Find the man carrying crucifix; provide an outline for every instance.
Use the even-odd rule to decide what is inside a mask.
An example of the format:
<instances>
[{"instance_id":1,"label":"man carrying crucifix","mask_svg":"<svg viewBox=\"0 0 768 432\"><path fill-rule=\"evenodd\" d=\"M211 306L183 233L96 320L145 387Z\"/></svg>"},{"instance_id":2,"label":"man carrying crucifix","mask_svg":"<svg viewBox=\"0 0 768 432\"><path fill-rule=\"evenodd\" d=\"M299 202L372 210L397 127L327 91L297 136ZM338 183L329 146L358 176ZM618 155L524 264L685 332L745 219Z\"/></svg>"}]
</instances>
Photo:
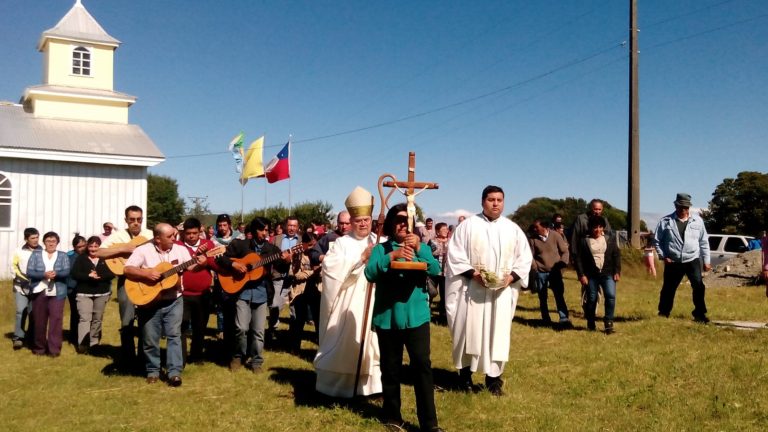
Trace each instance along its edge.
<instances>
[{"instance_id":1,"label":"man carrying crucifix","mask_svg":"<svg viewBox=\"0 0 768 432\"><path fill-rule=\"evenodd\" d=\"M448 245L446 269L446 313L452 337L452 353L455 367L460 370L461 386L468 391L473 388L471 375L474 371L486 374L486 386L493 395L503 396L501 375L509 355L511 325L518 297L518 288L528 286L528 276L532 261L532 255L526 235L518 225L502 215L504 207L504 192L499 186L487 186L482 193L482 212L467 219L457 227Z\"/></svg>"}]
</instances>

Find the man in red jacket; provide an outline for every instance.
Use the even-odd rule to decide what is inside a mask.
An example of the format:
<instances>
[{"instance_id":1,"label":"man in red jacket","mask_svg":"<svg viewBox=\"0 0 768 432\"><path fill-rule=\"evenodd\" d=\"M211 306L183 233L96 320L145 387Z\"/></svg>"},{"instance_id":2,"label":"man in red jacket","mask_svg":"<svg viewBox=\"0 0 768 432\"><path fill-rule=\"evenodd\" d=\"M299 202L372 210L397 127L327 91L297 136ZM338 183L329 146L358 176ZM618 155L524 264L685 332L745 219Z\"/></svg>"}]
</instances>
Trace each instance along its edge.
<instances>
[{"instance_id":1,"label":"man in red jacket","mask_svg":"<svg viewBox=\"0 0 768 432\"><path fill-rule=\"evenodd\" d=\"M192 271L187 271L182 274L183 300L182 341L183 355L186 363L197 363L202 362L203 354L204 333L206 328L210 309L212 278L211 270L217 271L218 267L213 258L209 257L204 266L198 266ZM188 218L183 224L182 242L178 242L187 248L191 256L204 253L215 248L214 243L210 240L201 238L201 222L195 218ZM187 341L191 329L191 349L187 352Z\"/></svg>"}]
</instances>

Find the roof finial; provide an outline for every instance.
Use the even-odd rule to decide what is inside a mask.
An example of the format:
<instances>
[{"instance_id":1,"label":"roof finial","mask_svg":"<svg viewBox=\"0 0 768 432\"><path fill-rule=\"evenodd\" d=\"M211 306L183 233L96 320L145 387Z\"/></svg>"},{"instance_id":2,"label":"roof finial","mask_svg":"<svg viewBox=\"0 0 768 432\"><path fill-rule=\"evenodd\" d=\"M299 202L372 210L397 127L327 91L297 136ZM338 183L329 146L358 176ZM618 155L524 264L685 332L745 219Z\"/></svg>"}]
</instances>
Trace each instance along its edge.
<instances>
[{"instance_id":1,"label":"roof finial","mask_svg":"<svg viewBox=\"0 0 768 432\"><path fill-rule=\"evenodd\" d=\"M83 7L82 6L81 0L76 0L75 6L79 6Z\"/></svg>"}]
</instances>

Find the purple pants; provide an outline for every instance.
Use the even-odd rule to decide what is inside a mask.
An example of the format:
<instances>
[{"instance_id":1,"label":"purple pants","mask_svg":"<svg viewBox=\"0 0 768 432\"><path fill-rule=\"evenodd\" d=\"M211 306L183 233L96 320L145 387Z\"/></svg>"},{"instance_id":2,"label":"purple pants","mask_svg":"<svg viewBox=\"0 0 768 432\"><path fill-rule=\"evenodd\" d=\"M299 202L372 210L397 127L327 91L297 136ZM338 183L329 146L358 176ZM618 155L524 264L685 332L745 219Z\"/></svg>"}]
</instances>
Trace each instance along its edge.
<instances>
[{"instance_id":1,"label":"purple pants","mask_svg":"<svg viewBox=\"0 0 768 432\"><path fill-rule=\"evenodd\" d=\"M34 294L32 307L34 324L34 340L32 350L34 354L46 354L57 355L61 353L63 334L63 315L65 299L58 299L55 297L47 296L43 293Z\"/></svg>"}]
</instances>

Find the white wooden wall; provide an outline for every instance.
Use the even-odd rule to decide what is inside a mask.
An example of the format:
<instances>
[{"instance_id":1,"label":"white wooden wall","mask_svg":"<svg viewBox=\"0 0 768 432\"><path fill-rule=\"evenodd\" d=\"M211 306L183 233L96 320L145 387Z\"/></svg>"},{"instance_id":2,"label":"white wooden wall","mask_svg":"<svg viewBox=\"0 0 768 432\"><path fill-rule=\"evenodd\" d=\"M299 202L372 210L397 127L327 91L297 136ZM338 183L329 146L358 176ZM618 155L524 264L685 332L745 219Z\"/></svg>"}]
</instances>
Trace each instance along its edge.
<instances>
[{"instance_id":1,"label":"white wooden wall","mask_svg":"<svg viewBox=\"0 0 768 432\"><path fill-rule=\"evenodd\" d=\"M86 237L102 233L103 222L111 221L117 229L125 228L124 209L131 205L138 205L146 211L147 188L146 183L147 167L107 165L0 158L0 172L10 179L13 188L11 229L0 228L0 279L10 278L11 258L15 250L23 244L23 230L27 227L36 227L40 232L42 245L42 235L48 231L56 231L61 238L60 249L64 251L71 249L71 241L75 231Z\"/></svg>"}]
</instances>

